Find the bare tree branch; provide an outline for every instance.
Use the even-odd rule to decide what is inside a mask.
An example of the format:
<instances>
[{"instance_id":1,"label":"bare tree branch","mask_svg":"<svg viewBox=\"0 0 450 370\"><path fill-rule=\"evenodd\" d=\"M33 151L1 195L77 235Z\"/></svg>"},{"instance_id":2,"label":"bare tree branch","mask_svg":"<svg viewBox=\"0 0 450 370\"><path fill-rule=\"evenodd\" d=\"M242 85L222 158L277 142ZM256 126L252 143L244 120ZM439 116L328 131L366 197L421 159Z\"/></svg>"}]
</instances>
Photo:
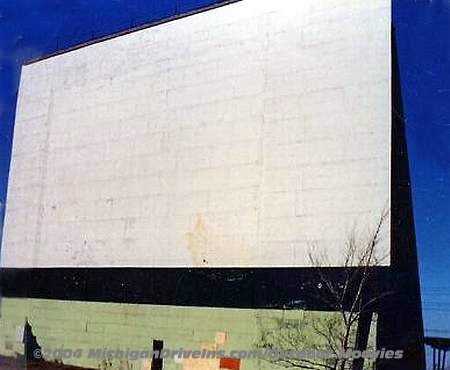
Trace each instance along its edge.
<instances>
[{"instance_id":1,"label":"bare tree branch","mask_svg":"<svg viewBox=\"0 0 450 370\"><path fill-rule=\"evenodd\" d=\"M327 253L320 251L317 245L313 245L308 254L312 266L316 268L318 279L317 288L319 292L317 298L332 312L336 312L338 316L327 317L320 320L313 320L311 328L320 346L306 337L302 329L298 327L292 328L285 328L281 319L276 323L275 328L270 334L264 333L262 336L261 347L283 350L293 350L301 348L316 349L325 346L336 358L326 360L288 359L273 360L272 363L287 368L299 368L313 370L347 370L351 368L353 360L345 358L338 358L341 350L353 349L355 344L357 325L363 314L373 312L374 306L392 292L376 293L372 292L374 267L379 266L390 254L379 256L378 247L382 239L383 227L389 216L388 210L384 210L378 220L373 230L369 232L367 238L362 238L354 227L347 236L344 246L345 248L341 267L342 277L338 282L334 280L325 272L324 267L331 267Z\"/></svg>"}]
</instances>

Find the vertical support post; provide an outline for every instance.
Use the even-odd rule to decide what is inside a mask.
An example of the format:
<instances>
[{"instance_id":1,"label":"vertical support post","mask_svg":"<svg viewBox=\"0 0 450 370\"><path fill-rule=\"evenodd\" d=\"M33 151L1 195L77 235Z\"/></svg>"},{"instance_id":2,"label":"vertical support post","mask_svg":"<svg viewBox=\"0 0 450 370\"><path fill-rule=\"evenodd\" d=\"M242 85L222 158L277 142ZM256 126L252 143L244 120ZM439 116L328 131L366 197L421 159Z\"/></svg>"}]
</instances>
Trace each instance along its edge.
<instances>
[{"instance_id":1,"label":"vertical support post","mask_svg":"<svg viewBox=\"0 0 450 370\"><path fill-rule=\"evenodd\" d=\"M371 311L366 313L362 313L358 321L356 337L355 349L363 351L367 348L368 341L369 337L373 313ZM354 359L352 370L363 370L364 364L364 358Z\"/></svg>"},{"instance_id":2,"label":"vertical support post","mask_svg":"<svg viewBox=\"0 0 450 370\"><path fill-rule=\"evenodd\" d=\"M437 370L436 357L436 348L433 347L433 370Z\"/></svg>"},{"instance_id":3,"label":"vertical support post","mask_svg":"<svg viewBox=\"0 0 450 370\"><path fill-rule=\"evenodd\" d=\"M163 360L161 357L161 351L163 350L164 342L161 340L153 340L153 351L159 353L158 359L154 353L153 356L151 366L151 370L162 370L163 368Z\"/></svg>"}]
</instances>

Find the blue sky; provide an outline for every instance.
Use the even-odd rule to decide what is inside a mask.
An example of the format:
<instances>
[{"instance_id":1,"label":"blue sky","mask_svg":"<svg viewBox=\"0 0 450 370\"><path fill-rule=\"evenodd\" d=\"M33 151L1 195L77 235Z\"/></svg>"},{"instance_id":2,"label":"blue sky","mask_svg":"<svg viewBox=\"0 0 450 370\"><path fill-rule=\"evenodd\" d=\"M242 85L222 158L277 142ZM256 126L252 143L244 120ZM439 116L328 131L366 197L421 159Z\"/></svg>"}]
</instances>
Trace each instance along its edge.
<instances>
[{"instance_id":1,"label":"blue sky","mask_svg":"<svg viewBox=\"0 0 450 370\"><path fill-rule=\"evenodd\" d=\"M414 208L423 292L425 325L428 334L450 336L450 320L446 319L450 312L450 83L450 0L393 0L393 19L397 35L412 180ZM95 38L216 2L210 0L0 0L0 209L5 201L17 90L19 81L20 66L24 61Z\"/></svg>"},{"instance_id":2,"label":"blue sky","mask_svg":"<svg viewBox=\"0 0 450 370\"><path fill-rule=\"evenodd\" d=\"M412 183L414 211L418 246L426 335L432 335L450 337L450 266L450 0L394 0L393 18L397 34L397 44L399 53L401 76Z\"/></svg>"}]
</instances>

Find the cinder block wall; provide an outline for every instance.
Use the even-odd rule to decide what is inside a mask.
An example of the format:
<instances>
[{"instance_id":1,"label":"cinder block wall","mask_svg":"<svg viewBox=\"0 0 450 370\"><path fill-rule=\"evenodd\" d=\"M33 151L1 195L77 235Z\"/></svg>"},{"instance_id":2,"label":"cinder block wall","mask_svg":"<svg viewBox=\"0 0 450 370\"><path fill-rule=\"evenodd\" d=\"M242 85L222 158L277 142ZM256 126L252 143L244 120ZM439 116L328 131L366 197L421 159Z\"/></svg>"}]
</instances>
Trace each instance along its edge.
<instances>
[{"instance_id":1,"label":"cinder block wall","mask_svg":"<svg viewBox=\"0 0 450 370\"><path fill-rule=\"evenodd\" d=\"M272 330L273 319L281 319L291 325L298 325L304 328L301 334L313 343L322 343L324 339L313 331L311 324L327 315L339 315L335 313L325 313L301 311L260 310L209 308L193 308L181 307L57 301L53 300L23 299L3 298L1 308L0 331L0 356L15 356L19 353L23 354L23 327L27 316L39 344L45 349L69 348L74 350L80 348L84 355L80 358L63 359L66 364L97 368L101 361L88 358L89 349L101 348L116 349L152 350L152 339L164 340L164 348L193 350L209 348L218 342L218 348L226 350L228 354L232 350L252 350L257 348L262 330ZM241 365L241 370L274 369L274 364L254 359L243 359ZM179 361L165 360L164 369L188 369ZM137 361L133 362L133 369L141 369L145 362ZM119 361L115 360L114 367L119 366ZM202 364L197 361L196 365L200 368ZM297 350L310 348L292 348Z\"/></svg>"},{"instance_id":2,"label":"cinder block wall","mask_svg":"<svg viewBox=\"0 0 450 370\"><path fill-rule=\"evenodd\" d=\"M364 231L373 226L384 207L389 204L390 158L390 0L301 0L248 0L99 43L26 66L22 70L1 262L4 267L81 266L308 266L307 251L312 243L324 247L333 264L339 265L344 239L355 224ZM388 236L384 248L390 247Z\"/></svg>"}]
</instances>

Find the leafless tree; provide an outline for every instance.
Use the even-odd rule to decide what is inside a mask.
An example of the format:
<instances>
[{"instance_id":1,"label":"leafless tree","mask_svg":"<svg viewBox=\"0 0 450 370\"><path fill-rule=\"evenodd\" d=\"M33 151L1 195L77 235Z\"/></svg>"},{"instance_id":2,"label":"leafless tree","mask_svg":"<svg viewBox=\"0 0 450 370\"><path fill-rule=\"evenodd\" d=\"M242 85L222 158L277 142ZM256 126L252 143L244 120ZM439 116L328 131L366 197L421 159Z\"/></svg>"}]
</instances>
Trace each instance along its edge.
<instances>
[{"instance_id":1,"label":"leafless tree","mask_svg":"<svg viewBox=\"0 0 450 370\"><path fill-rule=\"evenodd\" d=\"M311 317L308 330L313 334L308 337L304 325L288 325L280 318L273 319L269 331L265 323L260 323L262 330L259 346L266 349L293 350L303 349L322 350L332 351L333 357L326 359L286 359L282 358L269 361L282 367L315 370L344 370L353 369L354 360L339 356L342 350L346 351L354 349L355 345L358 323L364 315L372 313L376 304L391 292L374 293L372 277L376 267L380 266L388 255L380 255L379 247L383 237L383 227L388 219L389 211L383 211L375 227L364 237L358 234L355 227L345 240L343 260L340 266L339 279L333 279L327 272L327 267L333 267L326 253L320 251L317 245L313 246L309 253L309 259L317 274L316 289L317 295L316 299L321 300L328 313Z\"/></svg>"}]
</instances>

